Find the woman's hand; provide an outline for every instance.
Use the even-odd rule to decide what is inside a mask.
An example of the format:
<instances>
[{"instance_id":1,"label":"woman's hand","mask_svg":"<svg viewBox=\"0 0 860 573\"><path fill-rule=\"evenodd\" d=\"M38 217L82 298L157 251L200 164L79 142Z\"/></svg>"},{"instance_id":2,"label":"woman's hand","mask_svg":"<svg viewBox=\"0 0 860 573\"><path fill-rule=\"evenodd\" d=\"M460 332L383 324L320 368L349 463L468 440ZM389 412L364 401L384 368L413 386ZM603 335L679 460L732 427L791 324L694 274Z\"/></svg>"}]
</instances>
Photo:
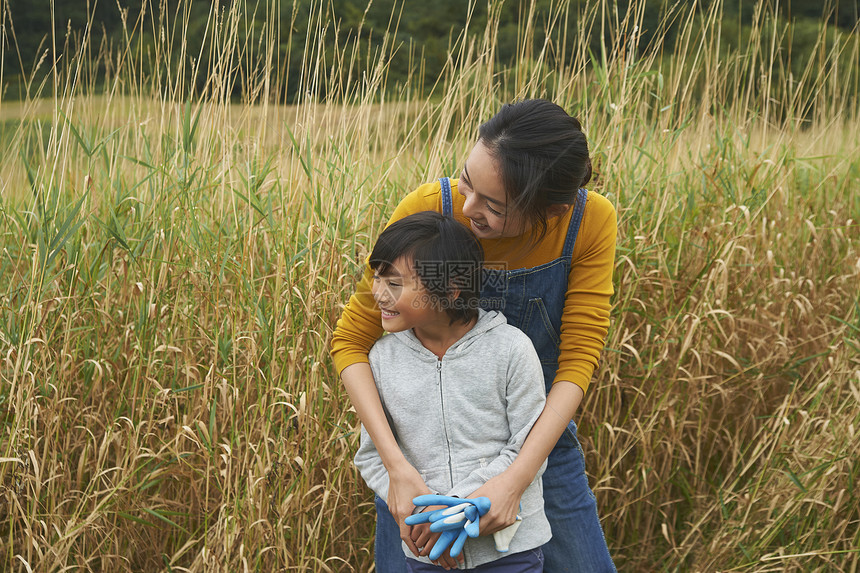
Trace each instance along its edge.
<instances>
[{"instance_id":1,"label":"woman's hand","mask_svg":"<svg viewBox=\"0 0 860 573\"><path fill-rule=\"evenodd\" d=\"M405 542L412 553L417 557L420 553L412 537L410 527L405 524L405 518L412 514L415 507L412 501L416 496L433 493L426 485L415 468L407 462L403 462L395 469L389 471L389 487L387 503L390 512L399 526L401 539Z\"/></svg>"},{"instance_id":2,"label":"woman's hand","mask_svg":"<svg viewBox=\"0 0 860 573\"><path fill-rule=\"evenodd\" d=\"M492 478L472 493L469 497L474 498L484 496L490 499L491 503L489 512L480 518L480 535L488 535L505 528L514 522L519 511L520 499L528 484L522 486L517 483L516 477L507 471Z\"/></svg>"},{"instance_id":3,"label":"woman's hand","mask_svg":"<svg viewBox=\"0 0 860 573\"><path fill-rule=\"evenodd\" d=\"M554 383L548 395L544 409L532 428L517 457L505 471L489 480L482 486L473 492L469 497L487 496L491 501L490 511L481 518L480 535L492 534L513 523L518 512L521 497L534 478L576 411L583 397L583 393L580 387L573 383L564 381Z\"/></svg>"}]
</instances>

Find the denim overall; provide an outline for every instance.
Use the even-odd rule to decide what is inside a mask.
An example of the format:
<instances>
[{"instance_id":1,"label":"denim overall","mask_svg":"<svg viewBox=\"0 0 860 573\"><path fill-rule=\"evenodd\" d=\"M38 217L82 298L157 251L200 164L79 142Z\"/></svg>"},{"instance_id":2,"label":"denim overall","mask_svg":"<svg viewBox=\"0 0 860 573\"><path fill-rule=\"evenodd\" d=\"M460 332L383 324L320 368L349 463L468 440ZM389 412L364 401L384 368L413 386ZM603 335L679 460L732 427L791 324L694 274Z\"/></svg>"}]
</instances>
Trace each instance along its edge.
<instances>
[{"instance_id":1,"label":"denim overall","mask_svg":"<svg viewBox=\"0 0 860 573\"><path fill-rule=\"evenodd\" d=\"M542 478L546 514L552 529L553 538L542 547L545 560L544 571L551 573L565 572L590 573L614 572L615 568L608 551L597 513L595 498L588 485L582 450L576 436L576 425L572 420L548 457L546 470ZM481 295L481 307L502 311L510 324L519 328L530 337L541 360L546 388L548 393L558 369L561 323L573 250L587 199L587 191L580 188L569 226L561 257L537 267L512 270L485 270ZM396 523L382 500L377 498L376 568L379 573L405 572L404 558ZM450 216L454 213L449 178L441 178L443 214Z\"/></svg>"}]
</instances>

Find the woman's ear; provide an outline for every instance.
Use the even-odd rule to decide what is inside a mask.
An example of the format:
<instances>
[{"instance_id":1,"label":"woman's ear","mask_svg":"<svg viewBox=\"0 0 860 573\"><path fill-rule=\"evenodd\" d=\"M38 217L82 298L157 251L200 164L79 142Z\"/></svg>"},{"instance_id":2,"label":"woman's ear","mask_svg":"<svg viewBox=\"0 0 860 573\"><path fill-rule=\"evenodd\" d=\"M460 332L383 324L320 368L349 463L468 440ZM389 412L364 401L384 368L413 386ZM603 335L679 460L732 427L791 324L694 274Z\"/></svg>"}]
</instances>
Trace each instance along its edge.
<instances>
[{"instance_id":1,"label":"woman's ear","mask_svg":"<svg viewBox=\"0 0 860 573\"><path fill-rule=\"evenodd\" d=\"M555 205L550 205L547 209L546 215L547 219L552 219L552 218L561 216L565 214L572 205L566 204L553 204Z\"/></svg>"}]
</instances>

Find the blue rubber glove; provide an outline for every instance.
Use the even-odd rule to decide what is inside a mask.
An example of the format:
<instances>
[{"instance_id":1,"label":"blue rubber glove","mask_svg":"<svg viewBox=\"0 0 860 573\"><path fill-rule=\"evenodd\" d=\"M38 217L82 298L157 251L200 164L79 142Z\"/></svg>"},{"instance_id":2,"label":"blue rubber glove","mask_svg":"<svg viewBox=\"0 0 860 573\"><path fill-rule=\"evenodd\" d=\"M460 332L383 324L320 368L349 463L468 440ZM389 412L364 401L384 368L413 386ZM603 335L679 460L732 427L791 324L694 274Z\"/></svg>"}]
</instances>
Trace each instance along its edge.
<instances>
[{"instance_id":1,"label":"blue rubber glove","mask_svg":"<svg viewBox=\"0 0 860 573\"><path fill-rule=\"evenodd\" d=\"M430 531L442 533L434 545L429 557L433 561L439 558L450 545L450 555L454 557L458 556L462 550L467 537L478 537L480 529L480 516L486 514L490 507L490 500L485 497L467 499L431 494L414 497L413 502L417 507L422 509L432 505L443 505L448 507L430 512L421 512L407 517L405 521L406 525L413 525L431 522Z\"/></svg>"}]
</instances>

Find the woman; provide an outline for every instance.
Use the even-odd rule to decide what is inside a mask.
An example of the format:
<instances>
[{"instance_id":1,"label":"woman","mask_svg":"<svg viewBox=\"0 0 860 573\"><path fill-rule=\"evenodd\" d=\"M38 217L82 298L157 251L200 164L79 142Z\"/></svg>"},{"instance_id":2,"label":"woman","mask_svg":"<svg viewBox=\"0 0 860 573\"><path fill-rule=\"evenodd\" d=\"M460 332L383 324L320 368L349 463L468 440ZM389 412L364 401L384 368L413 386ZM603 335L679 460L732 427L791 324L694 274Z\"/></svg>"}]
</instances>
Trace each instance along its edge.
<instances>
[{"instance_id":1,"label":"woman","mask_svg":"<svg viewBox=\"0 0 860 573\"><path fill-rule=\"evenodd\" d=\"M614 571L597 515L594 497L588 485L573 417L587 389L608 329L616 230L616 212L607 199L583 189L592 176L587 141L577 120L547 100L527 100L505 106L480 129L479 139L469 156L458 181L442 180L419 187L396 207L391 222L418 211L435 210L451 215L474 231L484 249L488 266L497 267L486 274L481 299L482 307L502 310L510 323L520 328L532 339L541 361L548 395L546 406L511 467L471 494L491 498L491 510L481 521L481 534L489 534L514 522L521 495L547 459L543 482L546 513L552 527L553 539L543 547L546 571L602 572ZM404 571L400 539L416 554L427 555L434 539L413 539L403 521L413 510L412 497L430 492L418 473L404 460L385 417L367 361L367 352L382 333L378 311L370 294L371 275L368 269L344 311L333 337L332 356L356 410L379 453L391 479L387 501L377 499L376 571L385 572ZM452 568L457 564L447 557L439 563Z\"/></svg>"}]
</instances>

